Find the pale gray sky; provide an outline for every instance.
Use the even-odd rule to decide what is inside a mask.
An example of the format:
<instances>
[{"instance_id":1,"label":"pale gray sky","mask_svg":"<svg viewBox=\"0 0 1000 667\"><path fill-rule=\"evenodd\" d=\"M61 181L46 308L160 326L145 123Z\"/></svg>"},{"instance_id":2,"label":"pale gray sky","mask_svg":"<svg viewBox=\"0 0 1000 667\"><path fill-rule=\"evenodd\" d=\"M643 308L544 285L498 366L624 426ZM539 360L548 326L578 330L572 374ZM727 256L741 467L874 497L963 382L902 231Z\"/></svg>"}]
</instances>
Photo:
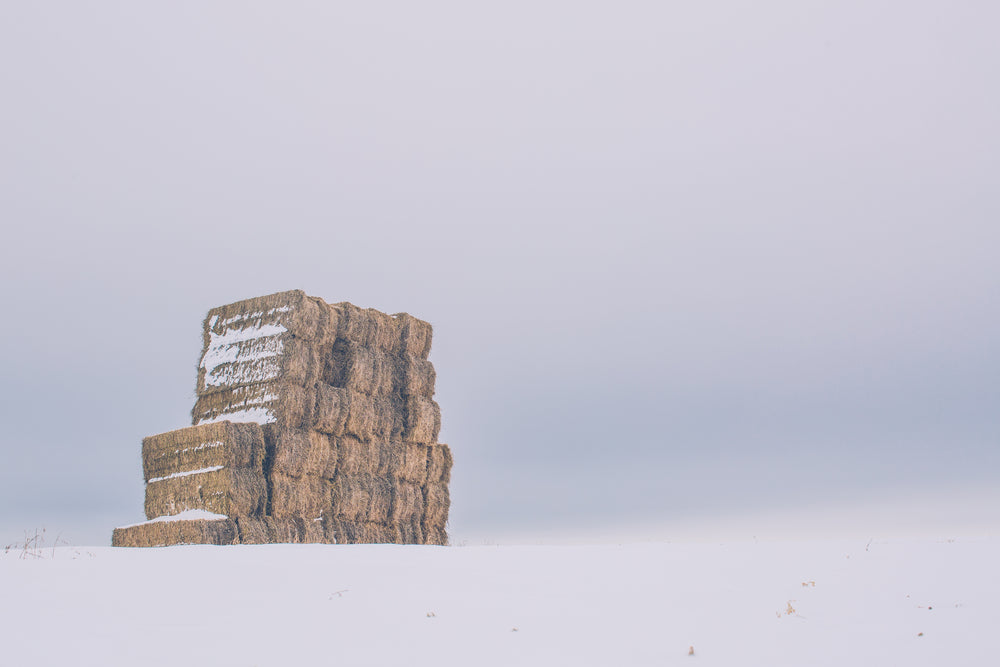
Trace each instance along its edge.
<instances>
[{"instance_id":1,"label":"pale gray sky","mask_svg":"<svg viewBox=\"0 0 1000 667\"><path fill-rule=\"evenodd\" d=\"M41 525L78 543L107 543L112 526L142 519L141 437L189 424L202 317L214 305L290 288L391 312L408 311L433 323L444 440L454 448L452 534L458 536L679 519L800 505L948 494L1000 487L1000 83L999 6L993 2L587 2L423 3L199 2L10 3L0 11L0 271L6 308L0 333L0 453L0 539Z\"/></svg>"}]
</instances>

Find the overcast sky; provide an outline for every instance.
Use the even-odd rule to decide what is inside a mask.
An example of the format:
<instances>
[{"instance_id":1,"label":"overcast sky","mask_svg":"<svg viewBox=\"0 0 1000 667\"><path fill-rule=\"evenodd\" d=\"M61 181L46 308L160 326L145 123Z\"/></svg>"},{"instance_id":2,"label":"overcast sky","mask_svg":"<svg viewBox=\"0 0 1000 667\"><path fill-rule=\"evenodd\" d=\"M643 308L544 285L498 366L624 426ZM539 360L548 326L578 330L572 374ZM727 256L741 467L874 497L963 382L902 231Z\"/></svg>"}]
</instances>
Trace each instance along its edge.
<instances>
[{"instance_id":1,"label":"overcast sky","mask_svg":"<svg viewBox=\"0 0 1000 667\"><path fill-rule=\"evenodd\" d=\"M286 289L392 312L407 311L432 322L443 438L454 450L451 533L456 538L618 526L908 499L996 498L1000 477L1000 7L992 1L522 2L195 2L7 2L0 11L0 269L5 311L0 332L0 539L40 526L78 544L106 544L113 526L142 520L141 437L190 424L203 315L212 306ZM982 517L1000 527L1000 503Z\"/></svg>"}]
</instances>

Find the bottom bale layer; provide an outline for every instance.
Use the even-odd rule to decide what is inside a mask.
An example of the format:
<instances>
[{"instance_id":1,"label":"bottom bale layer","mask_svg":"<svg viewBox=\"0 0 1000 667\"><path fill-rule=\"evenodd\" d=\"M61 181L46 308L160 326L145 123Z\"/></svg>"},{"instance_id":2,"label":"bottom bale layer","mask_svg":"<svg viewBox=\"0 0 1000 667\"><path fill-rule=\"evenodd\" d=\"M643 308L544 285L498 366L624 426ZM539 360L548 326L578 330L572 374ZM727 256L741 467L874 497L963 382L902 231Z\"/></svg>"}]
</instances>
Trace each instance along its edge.
<instances>
[{"instance_id":1,"label":"bottom bale layer","mask_svg":"<svg viewBox=\"0 0 1000 667\"><path fill-rule=\"evenodd\" d=\"M175 545L194 544L229 545L238 543L238 532L235 522L230 519L198 519L194 520L157 520L115 529L112 535L112 547L158 547Z\"/></svg>"},{"instance_id":2,"label":"bottom bale layer","mask_svg":"<svg viewBox=\"0 0 1000 667\"><path fill-rule=\"evenodd\" d=\"M424 540L422 544L443 546L447 546L449 543L447 532L443 526L436 526L425 523L422 527L423 536Z\"/></svg>"},{"instance_id":3,"label":"bottom bale layer","mask_svg":"<svg viewBox=\"0 0 1000 667\"><path fill-rule=\"evenodd\" d=\"M262 518L237 518L240 544L305 543L324 543L329 541L325 532L322 521L297 517L276 518L271 516Z\"/></svg>"},{"instance_id":4,"label":"bottom bale layer","mask_svg":"<svg viewBox=\"0 0 1000 667\"><path fill-rule=\"evenodd\" d=\"M395 543L407 545L418 545L424 543L424 536L421 524L418 520L412 520L393 524L395 535Z\"/></svg>"},{"instance_id":5,"label":"bottom bale layer","mask_svg":"<svg viewBox=\"0 0 1000 667\"><path fill-rule=\"evenodd\" d=\"M385 543L397 543L399 536L395 526L380 523L336 520L327 523L327 540L337 544L362 544Z\"/></svg>"},{"instance_id":6,"label":"bottom bale layer","mask_svg":"<svg viewBox=\"0 0 1000 667\"><path fill-rule=\"evenodd\" d=\"M305 517L309 520L322 518L330 509L330 483L325 479L313 476L293 477L275 472L270 475L271 484L270 505L268 514L274 517L285 518Z\"/></svg>"}]
</instances>

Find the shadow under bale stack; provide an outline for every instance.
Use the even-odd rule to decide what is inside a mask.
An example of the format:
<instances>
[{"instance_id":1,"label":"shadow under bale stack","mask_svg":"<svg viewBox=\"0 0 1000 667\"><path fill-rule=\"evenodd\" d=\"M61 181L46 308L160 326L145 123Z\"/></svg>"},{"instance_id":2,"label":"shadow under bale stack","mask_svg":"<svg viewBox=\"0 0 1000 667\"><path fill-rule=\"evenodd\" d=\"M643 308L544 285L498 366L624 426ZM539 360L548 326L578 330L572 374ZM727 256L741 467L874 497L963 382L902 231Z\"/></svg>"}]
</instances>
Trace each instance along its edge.
<instances>
[{"instance_id":1,"label":"shadow under bale stack","mask_svg":"<svg viewBox=\"0 0 1000 667\"><path fill-rule=\"evenodd\" d=\"M452 462L449 446L436 442L441 423L440 408L433 399L436 373L428 358L432 339L431 325L407 314L391 315L345 303L330 304L297 290L243 301L213 309L205 318L192 427L145 439L143 449L147 522L114 531L115 546L150 546L179 543L249 543L289 542L447 544L448 484ZM193 510L210 513L207 518L186 519Z\"/></svg>"}]
</instances>

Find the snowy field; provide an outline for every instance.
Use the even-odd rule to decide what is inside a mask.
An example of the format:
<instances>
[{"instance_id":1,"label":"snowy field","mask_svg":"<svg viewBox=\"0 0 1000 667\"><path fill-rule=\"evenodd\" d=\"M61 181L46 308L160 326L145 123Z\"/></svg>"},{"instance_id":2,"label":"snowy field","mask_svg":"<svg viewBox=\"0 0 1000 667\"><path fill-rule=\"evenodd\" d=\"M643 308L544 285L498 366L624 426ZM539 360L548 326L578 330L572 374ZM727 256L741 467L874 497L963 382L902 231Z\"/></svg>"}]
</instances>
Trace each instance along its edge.
<instances>
[{"instance_id":1,"label":"snowy field","mask_svg":"<svg viewBox=\"0 0 1000 667\"><path fill-rule=\"evenodd\" d=\"M631 543L621 545L408 547L392 545L280 545L221 547L192 546L142 550L72 547L0 553L1 624L5 639L0 663L14 665L506 665L906 665L991 665L1000 660L1000 537L975 538Z\"/></svg>"}]
</instances>

